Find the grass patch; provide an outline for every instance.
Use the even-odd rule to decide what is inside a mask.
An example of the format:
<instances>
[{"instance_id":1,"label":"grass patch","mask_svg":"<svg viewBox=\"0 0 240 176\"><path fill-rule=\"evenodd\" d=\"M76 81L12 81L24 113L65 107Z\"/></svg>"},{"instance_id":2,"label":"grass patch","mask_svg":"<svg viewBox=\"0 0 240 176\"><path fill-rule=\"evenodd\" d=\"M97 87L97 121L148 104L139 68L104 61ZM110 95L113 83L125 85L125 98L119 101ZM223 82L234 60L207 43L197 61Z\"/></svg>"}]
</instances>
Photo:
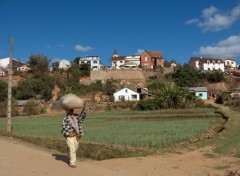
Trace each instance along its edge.
<instances>
[{"instance_id":1,"label":"grass patch","mask_svg":"<svg viewBox=\"0 0 240 176\"><path fill-rule=\"evenodd\" d=\"M84 135L80 147L81 149L77 152L78 157L83 157L100 160L104 159L135 156L144 156L155 152L162 147L173 145L180 142L189 141L195 137L205 132L219 120L220 115L214 113L214 109L197 109L193 110L169 110L140 112L138 111L120 112L112 111L97 113L89 113L89 114L83 126L84 128ZM46 148L53 149L66 153L68 149L60 132L63 115L62 116L26 118L12 118L13 129L12 133L3 132L7 124L6 119L0 119L0 133L4 135L10 135L17 138L46 147Z\"/></svg>"},{"instance_id":2,"label":"grass patch","mask_svg":"<svg viewBox=\"0 0 240 176\"><path fill-rule=\"evenodd\" d=\"M215 152L222 154L226 154L237 157L240 157L240 127L239 129L240 123L240 116L239 112L228 110L224 110L220 113L224 114L224 116L226 116L228 120L224 127L224 129L221 134L219 138L215 141L216 146Z\"/></svg>"}]
</instances>

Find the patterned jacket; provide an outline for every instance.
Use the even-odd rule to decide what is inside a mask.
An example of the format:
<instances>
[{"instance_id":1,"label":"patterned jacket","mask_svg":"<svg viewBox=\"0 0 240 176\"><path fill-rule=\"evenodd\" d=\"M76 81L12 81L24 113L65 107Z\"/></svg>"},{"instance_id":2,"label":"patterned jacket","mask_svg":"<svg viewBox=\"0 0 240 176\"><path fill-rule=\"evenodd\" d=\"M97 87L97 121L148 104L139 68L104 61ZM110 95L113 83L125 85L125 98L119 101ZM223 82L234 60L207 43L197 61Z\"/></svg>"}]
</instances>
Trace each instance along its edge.
<instances>
[{"instance_id":1,"label":"patterned jacket","mask_svg":"<svg viewBox=\"0 0 240 176\"><path fill-rule=\"evenodd\" d=\"M67 137L74 132L75 132L75 130L68 119L68 115L66 115L63 120L62 125L62 127L61 131L64 137ZM77 120L78 125L79 129L79 132L78 137L84 136L83 135L83 130L81 125L85 119L86 118L86 114L85 112L81 112L83 113L79 113L81 114L77 116L77 114L74 114Z\"/></svg>"}]
</instances>

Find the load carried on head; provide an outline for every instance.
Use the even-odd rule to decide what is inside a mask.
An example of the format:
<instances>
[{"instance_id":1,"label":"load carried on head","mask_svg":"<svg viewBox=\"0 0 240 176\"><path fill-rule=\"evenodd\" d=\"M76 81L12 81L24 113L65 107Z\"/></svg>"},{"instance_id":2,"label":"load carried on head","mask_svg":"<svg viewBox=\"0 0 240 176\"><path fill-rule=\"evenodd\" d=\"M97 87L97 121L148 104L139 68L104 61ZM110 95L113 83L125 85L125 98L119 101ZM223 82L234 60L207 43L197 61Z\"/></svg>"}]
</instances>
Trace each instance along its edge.
<instances>
[{"instance_id":1,"label":"load carried on head","mask_svg":"<svg viewBox=\"0 0 240 176\"><path fill-rule=\"evenodd\" d=\"M66 95L62 97L61 96L60 103L61 107L65 109L65 110L70 109L74 109L83 108L84 106L84 101L76 95L71 93L70 93Z\"/></svg>"}]
</instances>

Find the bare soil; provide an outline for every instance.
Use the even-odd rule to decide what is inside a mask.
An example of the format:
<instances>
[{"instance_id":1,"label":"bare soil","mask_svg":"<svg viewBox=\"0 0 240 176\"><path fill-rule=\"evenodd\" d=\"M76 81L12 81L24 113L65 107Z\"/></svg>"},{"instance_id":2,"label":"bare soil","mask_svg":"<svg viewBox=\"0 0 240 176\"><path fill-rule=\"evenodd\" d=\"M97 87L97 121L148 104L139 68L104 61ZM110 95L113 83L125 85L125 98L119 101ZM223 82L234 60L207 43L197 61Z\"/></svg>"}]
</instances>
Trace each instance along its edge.
<instances>
[{"instance_id":1,"label":"bare soil","mask_svg":"<svg viewBox=\"0 0 240 176\"><path fill-rule=\"evenodd\" d=\"M73 176L77 175L92 176L124 176L128 175L135 176L164 176L168 175L173 176L222 176L226 175L227 171L240 170L240 158L216 155L212 153L213 147L210 146L190 151L183 151L179 153L141 157L127 158L107 160L103 161L81 160L77 162L77 168L75 169L69 167L67 163L69 158L55 151L49 151L33 145L24 143L18 140L12 138L0 137L0 176L34 176L32 175L40 176L52 175L61 176Z\"/></svg>"}]
</instances>

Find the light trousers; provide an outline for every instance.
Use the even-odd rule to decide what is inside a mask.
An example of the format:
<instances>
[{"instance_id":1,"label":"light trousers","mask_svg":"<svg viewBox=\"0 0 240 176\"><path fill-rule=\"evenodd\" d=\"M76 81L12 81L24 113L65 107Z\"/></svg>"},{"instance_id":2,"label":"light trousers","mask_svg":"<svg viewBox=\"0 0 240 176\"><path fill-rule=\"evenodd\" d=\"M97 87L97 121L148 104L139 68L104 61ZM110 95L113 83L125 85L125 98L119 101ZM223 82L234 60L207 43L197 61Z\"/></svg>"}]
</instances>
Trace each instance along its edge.
<instances>
[{"instance_id":1,"label":"light trousers","mask_svg":"<svg viewBox=\"0 0 240 176\"><path fill-rule=\"evenodd\" d=\"M78 148L79 144L79 140L78 142L75 135L74 137L67 137L66 141L69 148L70 166L71 165L75 165L76 163L76 152Z\"/></svg>"}]
</instances>

